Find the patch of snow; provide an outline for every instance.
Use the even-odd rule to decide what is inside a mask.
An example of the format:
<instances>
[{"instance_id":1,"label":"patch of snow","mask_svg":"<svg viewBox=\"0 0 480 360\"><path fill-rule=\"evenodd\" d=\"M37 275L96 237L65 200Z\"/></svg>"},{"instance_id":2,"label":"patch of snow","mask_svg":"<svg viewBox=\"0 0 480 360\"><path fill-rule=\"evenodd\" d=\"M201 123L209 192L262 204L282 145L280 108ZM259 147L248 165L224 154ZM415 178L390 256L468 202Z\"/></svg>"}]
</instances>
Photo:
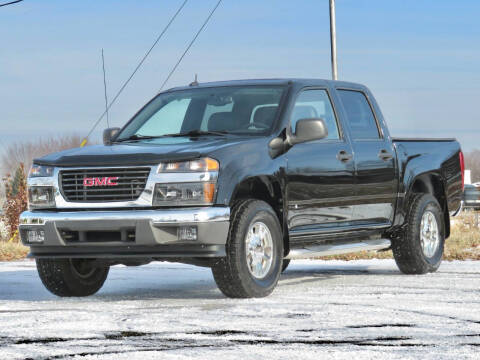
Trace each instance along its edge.
<instances>
[{"instance_id":1,"label":"patch of snow","mask_svg":"<svg viewBox=\"0 0 480 360\"><path fill-rule=\"evenodd\" d=\"M437 273L420 276L408 276L400 273L393 260L323 261L294 261L282 276L275 292L267 298L242 300L225 298L216 287L209 269L180 264L156 263L136 268L114 266L104 287L96 296L85 298L57 298L44 289L37 275L34 261L0 263L0 359L45 359L55 356L77 356L83 359L239 359L292 359L301 356L302 360L325 358L346 359L386 358L391 359L440 359L477 358L480 344L480 261L444 262Z\"/></svg>"}]
</instances>

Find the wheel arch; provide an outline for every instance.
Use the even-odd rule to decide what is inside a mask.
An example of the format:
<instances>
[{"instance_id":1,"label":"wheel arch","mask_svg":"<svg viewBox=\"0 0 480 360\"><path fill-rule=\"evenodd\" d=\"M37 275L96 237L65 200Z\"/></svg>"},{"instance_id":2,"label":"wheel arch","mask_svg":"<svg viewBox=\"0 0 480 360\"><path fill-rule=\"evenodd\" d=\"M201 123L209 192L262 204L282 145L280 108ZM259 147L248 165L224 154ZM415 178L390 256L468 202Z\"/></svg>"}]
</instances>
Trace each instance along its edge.
<instances>
[{"instance_id":1,"label":"wheel arch","mask_svg":"<svg viewBox=\"0 0 480 360\"><path fill-rule=\"evenodd\" d=\"M272 207L276 214L282 230L284 246L284 253L287 254L289 250L289 242L287 224L284 214L285 214L285 205L282 185L278 179L274 177L266 175L260 175L249 177L244 179L235 186L230 199L230 207L233 207L234 203L241 199L255 199L264 201Z\"/></svg>"},{"instance_id":2,"label":"wheel arch","mask_svg":"<svg viewBox=\"0 0 480 360\"><path fill-rule=\"evenodd\" d=\"M446 191L446 187L443 179L440 174L431 172L429 173L424 173L415 177L411 183L409 189L408 194L410 194L410 198L408 202L408 210L410 207L411 201L414 197L413 194L417 193L421 193L430 194L435 197L439 204L443 212L444 217L445 229L445 238L448 238L450 235L450 221Z\"/></svg>"}]
</instances>

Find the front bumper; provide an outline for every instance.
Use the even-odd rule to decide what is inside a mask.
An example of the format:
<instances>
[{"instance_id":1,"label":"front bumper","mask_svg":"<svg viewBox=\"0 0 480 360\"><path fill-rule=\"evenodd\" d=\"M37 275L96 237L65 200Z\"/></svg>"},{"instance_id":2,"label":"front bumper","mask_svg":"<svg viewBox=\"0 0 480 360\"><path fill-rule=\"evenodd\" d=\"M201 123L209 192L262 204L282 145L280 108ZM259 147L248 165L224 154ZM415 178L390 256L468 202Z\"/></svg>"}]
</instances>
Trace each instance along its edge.
<instances>
[{"instance_id":1,"label":"front bumper","mask_svg":"<svg viewBox=\"0 0 480 360\"><path fill-rule=\"evenodd\" d=\"M39 258L111 258L138 257L158 258L171 257L214 257L225 256L225 246L228 234L230 211L229 207L205 207L203 208L190 208L147 210L63 211L59 212L47 211L27 211L21 214L19 230L22 243L31 248L30 257ZM194 227L197 235L195 240L179 240L178 230L182 227ZM43 231L44 239L43 243L29 243L27 231Z\"/></svg>"}]
</instances>

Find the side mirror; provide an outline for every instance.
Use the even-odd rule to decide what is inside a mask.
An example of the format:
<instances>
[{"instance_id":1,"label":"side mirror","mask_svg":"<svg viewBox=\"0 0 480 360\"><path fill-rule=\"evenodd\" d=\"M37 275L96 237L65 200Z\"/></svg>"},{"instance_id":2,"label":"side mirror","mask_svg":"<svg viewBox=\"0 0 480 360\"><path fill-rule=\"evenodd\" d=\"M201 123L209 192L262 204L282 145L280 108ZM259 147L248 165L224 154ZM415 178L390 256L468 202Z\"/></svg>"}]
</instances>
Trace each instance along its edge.
<instances>
[{"instance_id":1,"label":"side mirror","mask_svg":"<svg viewBox=\"0 0 480 360\"><path fill-rule=\"evenodd\" d=\"M306 119L300 119L296 124L295 135L291 137L290 141L289 141L291 145L302 143L310 141L323 139L328 136L328 130L324 120L320 118L308 118Z\"/></svg>"},{"instance_id":2,"label":"side mirror","mask_svg":"<svg viewBox=\"0 0 480 360\"><path fill-rule=\"evenodd\" d=\"M121 128L116 127L114 128L108 128L104 130L103 135L103 144L106 145L111 145L112 141L117 134L119 133L120 129Z\"/></svg>"}]
</instances>

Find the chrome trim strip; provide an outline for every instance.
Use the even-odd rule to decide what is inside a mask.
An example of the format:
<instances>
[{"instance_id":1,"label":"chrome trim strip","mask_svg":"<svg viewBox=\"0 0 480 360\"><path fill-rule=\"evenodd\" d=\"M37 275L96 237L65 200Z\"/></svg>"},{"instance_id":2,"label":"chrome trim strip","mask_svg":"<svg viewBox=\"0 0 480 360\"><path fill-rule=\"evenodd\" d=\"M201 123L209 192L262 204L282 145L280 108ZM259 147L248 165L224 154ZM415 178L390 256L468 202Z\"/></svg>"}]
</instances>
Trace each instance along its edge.
<instances>
[{"instance_id":1,"label":"chrome trim strip","mask_svg":"<svg viewBox=\"0 0 480 360\"><path fill-rule=\"evenodd\" d=\"M321 204L336 203L348 201L349 203L354 201L363 200L396 200L396 194L381 194L377 195L364 195L356 196L338 197L334 197L310 200L292 201L289 202L289 207L291 208L297 206L315 204Z\"/></svg>"},{"instance_id":2,"label":"chrome trim strip","mask_svg":"<svg viewBox=\"0 0 480 360\"><path fill-rule=\"evenodd\" d=\"M321 256L325 256L342 254L368 250L377 250L388 249L391 245L391 241L387 239L381 239L377 240L368 240L352 243L345 243L329 244L306 246L300 249L292 249L289 253L286 259L303 259Z\"/></svg>"},{"instance_id":3,"label":"chrome trim strip","mask_svg":"<svg viewBox=\"0 0 480 360\"><path fill-rule=\"evenodd\" d=\"M100 167L82 167L54 168L54 173L52 177L43 177L27 178L28 187L37 186L53 186L56 205L56 209L91 208L126 208L151 207L153 202L154 187L156 183L178 183L199 182L216 181L218 177L218 171L204 172L166 173L157 173L158 164L149 166L122 166ZM140 167L150 167L150 171L145 188L139 198L133 201L97 202L68 202L63 196L60 189L60 171L65 170L102 170L132 168L137 168Z\"/></svg>"},{"instance_id":4,"label":"chrome trim strip","mask_svg":"<svg viewBox=\"0 0 480 360\"><path fill-rule=\"evenodd\" d=\"M148 220L155 224L168 224L197 223L216 222L229 221L230 217L230 207L206 207L204 208L186 208L158 210L133 210L111 211L80 211L70 212L26 211L21 214L20 219L20 226L43 225L48 222L65 221L96 221L100 222L106 220L110 221L113 220L121 221L134 220Z\"/></svg>"},{"instance_id":5,"label":"chrome trim strip","mask_svg":"<svg viewBox=\"0 0 480 360\"><path fill-rule=\"evenodd\" d=\"M317 227L306 230L295 228L289 231L289 236L292 238L310 237L311 236L320 235L353 233L361 231L366 231L387 228L391 227L391 223L386 222L377 224L376 223L366 224L359 224L341 225L333 227Z\"/></svg>"}]
</instances>

